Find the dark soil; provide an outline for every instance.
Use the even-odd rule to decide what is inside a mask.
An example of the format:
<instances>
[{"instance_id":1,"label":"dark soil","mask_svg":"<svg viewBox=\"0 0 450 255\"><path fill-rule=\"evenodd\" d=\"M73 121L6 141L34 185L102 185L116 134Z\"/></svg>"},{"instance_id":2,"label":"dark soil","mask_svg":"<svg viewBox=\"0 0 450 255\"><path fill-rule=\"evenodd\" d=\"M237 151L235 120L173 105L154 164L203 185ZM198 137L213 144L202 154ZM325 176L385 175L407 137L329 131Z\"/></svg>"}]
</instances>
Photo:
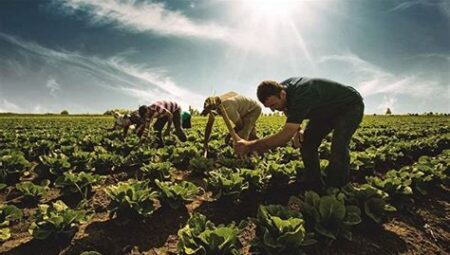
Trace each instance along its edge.
<instances>
[{"instance_id":1,"label":"dark soil","mask_svg":"<svg viewBox=\"0 0 450 255\"><path fill-rule=\"evenodd\" d=\"M299 192L298 185L292 184L275 187L265 194L255 193L242 196L239 201L211 201L208 193L204 194L188 205L177 210L163 207L158 208L150 219L144 222L140 221L133 221L123 226L116 218L110 219L107 210L109 199L103 189L97 189L88 204L91 209L96 212L89 223L82 225L72 240L59 240L55 242L33 240L27 230L32 220L27 220L14 224L11 229L12 235L11 239L2 244L0 254L79 254L84 251L94 250L106 254L176 254L177 232L186 222L192 212L199 212L205 215L216 224L235 222L237 223L250 217L255 217L259 205L263 203L274 203L287 204L288 197ZM384 225L360 225L355 229L352 241L338 240L328 247L316 246L306 248L306 254L450 254L450 203L448 195L448 189L439 189L424 197L417 197L412 207L399 212ZM242 252L248 255L255 233L254 226L250 223L241 235L240 239L243 245ZM24 210L25 218L29 219L36 209L29 208L17 202ZM55 194L51 193L53 199Z\"/></svg>"}]
</instances>

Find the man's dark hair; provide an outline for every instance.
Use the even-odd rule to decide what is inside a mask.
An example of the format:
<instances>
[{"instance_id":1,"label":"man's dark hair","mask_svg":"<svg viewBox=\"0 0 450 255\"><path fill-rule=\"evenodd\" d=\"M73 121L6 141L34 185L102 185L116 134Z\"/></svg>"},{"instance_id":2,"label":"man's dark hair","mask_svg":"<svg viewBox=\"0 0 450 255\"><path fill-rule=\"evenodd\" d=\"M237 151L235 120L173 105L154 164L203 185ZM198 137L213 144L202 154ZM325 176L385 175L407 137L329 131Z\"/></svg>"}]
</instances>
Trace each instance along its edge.
<instances>
[{"instance_id":1,"label":"man's dark hair","mask_svg":"<svg viewBox=\"0 0 450 255\"><path fill-rule=\"evenodd\" d=\"M264 104L267 98L271 96L275 96L279 97L280 93L284 88L282 85L275 81L269 80L265 80L260 83L257 89L257 96L260 102Z\"/></svg>"},{"instance_id":2,"label":"man's dark hair","mask_svg":"<svg viewBox=\"0 0 450 255\"><path fill-rule=\"evenodd\" d=\"M138 110L139 114L140 117L144 119L147 112L147 106L143 105L141 106L140 106Z\"/></svg>"}]
</instances>

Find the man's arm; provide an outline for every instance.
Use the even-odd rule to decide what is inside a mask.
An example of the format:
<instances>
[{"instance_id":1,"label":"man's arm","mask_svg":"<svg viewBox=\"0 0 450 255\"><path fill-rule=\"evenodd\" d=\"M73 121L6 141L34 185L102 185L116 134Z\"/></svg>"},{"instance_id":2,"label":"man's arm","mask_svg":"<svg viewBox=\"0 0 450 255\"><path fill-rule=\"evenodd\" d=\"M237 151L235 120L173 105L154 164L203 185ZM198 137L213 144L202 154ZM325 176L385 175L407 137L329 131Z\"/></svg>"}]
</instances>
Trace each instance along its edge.
<instances>
[{"instance_id":1,"label":"man's arm","mask_svg":"<svg viewBox=\"0 0 450 255\"><path fill-rule=\"evenodd\" d=\"M206 149L208 148L208 144L210 136L215 119L213 113L209 113L208 120L205 130L204 147Z\"/></svg>"},{"instance_id":2,"label":"man's arm","mask_svg":"<svg viewBox=\"0 0 450 255\"><path fill-rule=\"evenodd\" d=\"M173 122L173 114L168 110L164 108L162 108L164 112L162 114L163 116L167 116L168 118L168 123L167 128L165 134L166 135L170 134L170 129Z\"/></svg>"},{"instance_id":3,"label":"man's arm","mask_svg":"<svg viewBox=\"0 0 450 255\"><path fill-rule=\"evenodd\" d=\"M235 150L237 154L241 156L253 151L257 151L257 152L261 153L266 151L286 144L293 136L298 130L301 124L291 123L286 123L282 130L276 134L268 137L257 140L250 141L242 140L238 141L235 145Z\"/></svg>"},{"instance_id":4,"label":"man's arm","mask_svg":"<svg viewBox=\"0 0 450 255\"><path fill-rule=\"evenodd\" d=\"M129 128L129 126L125 126L127 127L124 127L123 134L124 139L127 135Z\"/></svg>"},{"instance_id":5,"label":"man's arm","mask_svg":"<svg viewBox=\"0 0 450 255\"><path fill-rule=\"evenodd\" d=\"M147 139L148 134L149 132L148 130L151 123L153 119L153 116L149 117L151 118L145 118L144 123L142 129L142 131L140 131L141 136L143 136L143 139Z\"/></svg>"}]
</instances>

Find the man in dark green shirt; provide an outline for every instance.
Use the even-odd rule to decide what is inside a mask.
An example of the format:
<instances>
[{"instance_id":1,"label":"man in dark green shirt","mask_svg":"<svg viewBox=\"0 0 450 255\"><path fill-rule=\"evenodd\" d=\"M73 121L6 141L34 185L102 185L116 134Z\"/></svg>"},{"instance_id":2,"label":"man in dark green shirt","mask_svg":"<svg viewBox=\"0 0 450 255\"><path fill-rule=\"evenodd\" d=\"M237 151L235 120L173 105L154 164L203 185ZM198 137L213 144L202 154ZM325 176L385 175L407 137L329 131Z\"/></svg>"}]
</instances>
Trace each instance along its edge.
<instances>
[{"instance_id":1,"label":"man in dark green shirt","mask_svg":"<svg viewBox=\"0 0 450 255\"><path fill-rule=\"evenodd\" d=\"M322 140L333 130L331 152L326 181L328 186L341 187L349 182L349 144L352 136L363 118L364 104L361 96L354 88L331 81L322 79L310 79L302 77L292 77L280 83L273 81L264 81L258 86L257 93L259 101L272 110L283 111L287 117L287 121L281 131L271 136L253 141L240 140L235 143L235 152L241 156L253 151L263 152L276 147L284 145L294 136L298 136L301 143L302 158L305 166L305 187L319 192L322 188L318 150ZM301 129L301 124L304 119L309 119L308 124L304 130Z\"/></svg>"}]
</instances>

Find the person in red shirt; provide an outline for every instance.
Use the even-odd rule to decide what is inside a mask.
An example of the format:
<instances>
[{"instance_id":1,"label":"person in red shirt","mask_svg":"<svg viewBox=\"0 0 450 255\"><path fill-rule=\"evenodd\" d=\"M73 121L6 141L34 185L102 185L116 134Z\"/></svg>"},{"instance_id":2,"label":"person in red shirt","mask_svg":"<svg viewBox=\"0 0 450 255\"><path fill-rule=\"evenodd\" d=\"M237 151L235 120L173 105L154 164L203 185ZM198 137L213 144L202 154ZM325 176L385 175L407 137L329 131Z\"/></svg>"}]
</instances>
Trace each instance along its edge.
<instances>
[{"instance_id":1,"label":"person in red shirt","mask_svg":"<svg viewBox=\"0 0 450 255\"><path fill-rule=\"evenodd\" d=\"M181 126L181 108L176 102L170 101L158 101L148 106L141 106L138 111L140 116L143 120L143 124L137 132L139 137L146 139L148 135L148 128L153 120L153 119L157 119L153 127L157 133L157 139L158 147L164 146L164 142L162 138L162 130L167 122L167 128L165 134L169 134L173 122L175 128L177 137L183 142L187 140L186 136Z\"/></svg>"}]
</instances>

